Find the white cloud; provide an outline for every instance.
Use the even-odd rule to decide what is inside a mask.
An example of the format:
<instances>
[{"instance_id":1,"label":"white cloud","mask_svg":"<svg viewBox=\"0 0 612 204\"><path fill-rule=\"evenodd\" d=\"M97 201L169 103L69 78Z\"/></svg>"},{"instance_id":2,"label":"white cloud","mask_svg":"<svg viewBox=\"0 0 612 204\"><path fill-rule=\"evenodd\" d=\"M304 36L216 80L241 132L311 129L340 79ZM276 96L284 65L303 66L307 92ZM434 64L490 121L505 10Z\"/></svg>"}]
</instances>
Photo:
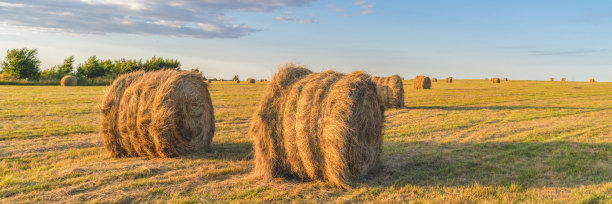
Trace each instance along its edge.
<instances>
[{"instance_id":1,"label":"white cloud","mask_svg":"<svg viewBox=\"0 0 612 204\"><path fill-rule=\"evenodd\" d=\"M268 0L264 1L242 0L177 0L173 1L159 0L60 0L53 1L42 0L0 0L0 23L11 26L49 32L58 32L83 34L144 34L174 36L183 36L199 38L237 38L259 30L243 24L235 24L226 14L230 12L267 12L287 7L295 7L302 6L316 0Z\"/></svg>"},{"instance_id":2,"label":"white cloud","mask_svg":"<svg viewBox=\"0 0 612 204\"><path fill-rule=\"evenodd\" d=\"M359 12L364 15L371 14L375 11L373 9L375 6L375 4L370 2L366 0L360 0L362 1L357 1L353 2L353 5L357 6L362 7L362 10Z\"/></svg>"},{"instance_id":3,"label":"white cloud","mask_svg":"<svg viewBox=\"0 0 612 204\"><path fill-rule=\"evenodd\" d=\"M286 11L285 16L281 17L280 16L275 18L276 20L283 21L293 22L301 24L317 24L320 22L316 19L310 19L308 20L296 18L297 17L293 16L292 12L287 12Z\"/></svg>"}]
</instances>

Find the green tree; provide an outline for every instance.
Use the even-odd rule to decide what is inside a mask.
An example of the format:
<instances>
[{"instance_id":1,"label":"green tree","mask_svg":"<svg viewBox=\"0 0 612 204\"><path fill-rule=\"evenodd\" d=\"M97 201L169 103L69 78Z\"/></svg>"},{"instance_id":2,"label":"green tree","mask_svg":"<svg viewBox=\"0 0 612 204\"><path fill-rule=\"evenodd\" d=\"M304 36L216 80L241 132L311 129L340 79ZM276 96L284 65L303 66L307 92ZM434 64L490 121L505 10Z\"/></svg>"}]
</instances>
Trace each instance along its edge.
<instances>
[{"instance_id":1,"label":"green tree","mask_svg":"<svg viewBox=\"0 0 612 204\"><path fill-rule=\"evenodd\" d=\"M88 78L92 78L96 77L105 76L105 71L104 67L101 62L99 61L95 55L92 55L84 64L80 64L77 70L77 75L80 76L84 76Z\"/></svg>"},{"instance_id":2,"label":"green tree","mask_svg":"<svg viewBox=\"0 0 612 204\"><path fill-rule=\"evenodd\" d=\"M73 72L73 70L74 56L67 57L69 58L64 59L64 63L62 65L56 66L57 70L57 73L65 75Z\"/></svg>"},{"instance_id":3,"label":"green tree","mask_svg":"<svg viewBox=\"0 0 612 204\"><path fill-rule=\"evenodd\" d=\"M15 49L7 50L7 54L4 61L2 63L1 67L3 71L3 74L16 78L20 78L36 79L40 78L40 61L37 56L37 49L31 49L23 48L21 49Z\"/></svg>"},{"instance_id":4,"label":"green tree","mask_svg":"<svg viewBox=\"0 0 612 204\"><path fill-rule=\"evenodd\" d=\"M239 76L237 75L235 75L232 80L235 81L239 81Z\"/></svg>"},{"instance_id":5,"label":"green tree","mask_svg":"<svg viewBox=\"0 0 612 204\"><path fill-rule=\"evenodd\" d=\"M166 59L154 57L152 59L148 60L147 59L143 65L143 69L146 71L154 71L164 69L180 69L180 63L178 60L174 59Z\"/></svg>"}]
</instances>

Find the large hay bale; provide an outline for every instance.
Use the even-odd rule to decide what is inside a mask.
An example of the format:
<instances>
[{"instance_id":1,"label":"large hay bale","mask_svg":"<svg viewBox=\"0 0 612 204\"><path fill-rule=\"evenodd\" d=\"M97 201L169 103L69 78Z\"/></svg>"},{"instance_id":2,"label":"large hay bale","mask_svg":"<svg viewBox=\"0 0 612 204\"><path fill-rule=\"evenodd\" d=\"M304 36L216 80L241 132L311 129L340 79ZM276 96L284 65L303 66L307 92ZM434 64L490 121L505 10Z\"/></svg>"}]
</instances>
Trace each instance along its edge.
<instances>
[{"instance_id":1,"label":"large hay bale","mask_svg":"<svg viewBox=\"0 0 612 204\"><path fill-rule=\"evenodd\" d=\"M453 78L452 77L448 77L447 79L446 77L446 83L453 83Z\"/></svg>"},{"instance_id":2,"label":"large hay bale","mask_svg":"<svg viewBox=\"0 0 612 204\"><path fill-rule=\"evenodd\" d=\"M60 84L62 86L77 86L77 78L71 75L66 75L61 79Z\"/></svg>"},{"instance_id":3,"label":"large hay bale","mask_svg":"<svg viewBox=\"0 0 612 204\"><path fill-rule=\"evenodd\" d=\"M413 88L418 89L430 89L431 87L431 82L429 77L425 76L418 75L420 76L416 76L413 82Z\"/></svg>"},{"instance_id":4,"label":"large hay bale","mask_svg":"<svg viewBox=\"0 0 612 204\"><path fill-rule=\"evenodd\" d=\"M280 69L272 79L260 104L253 116L249 134L254 140L254 154L255 168L253 174L256 178L267 180L276 177L326 181L338 187L348 187L348 183L351 178L363 175L379 166L382 152L382 131L384 116L384 109L376 91L376 85L371 81L370 76L360 71L346 75L330 71L314 73L305 68L290 64Z\"/></svg>"},{"instance_id":5,"label":"large hay bale","mask_svg":"<svg viewBox=\"0 0 612 204\"><path fill-rule=\"evenodd\" d=\"M203 81L201 73L191 72L181 72L173 70L163 70L152 72L139 71L123 75L116 79L108 89L100 106L101 114L101 128L100 132L103 138L105 147L109 150L113 157L145 156L150 157L172 157L196 151L210 149L211 142L214 135L214 113L211 99L208 89L208 85Z\"/></svg>"},{"instance_id":6,"label":"large hay bale","mask_svg":"<svg viewBox=\"0 0 612 204\"><path fill-rule=\"evenodd\" d=\"M437 78L433 78L432 77L431 82L438 82Z\"/></svg>"},{"instance_id":7,"label":"large hay bale","mask_svg":"<svg viewBox=\"0 0 612 204\"><path fill-rule=\"evenodd\" d=\"M566 82L566 78L562 78L561 80L562 82Z\"/></svg>"},{"instance_id":8,"label":"large hay bale","mask_svg":"<svg viewBox=\"0 0 612 204\"><path fill-rule=\"evenodd\" d=\"M503 80L501 81L507 82L508 80L508 78L503 78Z\"/></svg>"},{"instance_id":9,"label":"large hay bale","mask_svg":"<svg viewBox=\"0 0 612 204\"><path fill-rule=\"evenodd\" d=\"M255 83L256 82L255 79L251 78L249 78L248 80L247 78L247 83Z\"/></svg>"},{"instance_id":10,"label":"large hay bale","mask_svg":"<svg viewBox=\"0 0 612 204\"><path fill-rule=\"evenodd\" d=\"M499 83L502 81L498 78L493 78L490 80L494 83Z\"/></svg>"},{"instance_id":11,"label":"large hay bale","mask_svg":"<svg viewBox=\"0 0 612 204\"><path fill-rule=\"evenodd\" d=\"M591 78L590 81L592 83L596 82L594 78Z\"/></svg>"},{"instance_id":12,"label":"large hay bale","mask_svg":"<svg viewBox=\"0 0 612 204\"><path fill-rule=\"evenodd\" d=\"M401 79L398 75L394 75L390 77L372 77L372 81L377 84L377 92L381 100L383 105L387 108L404 108L404 94L403 83Z\"/></svg>"}]
</instances>

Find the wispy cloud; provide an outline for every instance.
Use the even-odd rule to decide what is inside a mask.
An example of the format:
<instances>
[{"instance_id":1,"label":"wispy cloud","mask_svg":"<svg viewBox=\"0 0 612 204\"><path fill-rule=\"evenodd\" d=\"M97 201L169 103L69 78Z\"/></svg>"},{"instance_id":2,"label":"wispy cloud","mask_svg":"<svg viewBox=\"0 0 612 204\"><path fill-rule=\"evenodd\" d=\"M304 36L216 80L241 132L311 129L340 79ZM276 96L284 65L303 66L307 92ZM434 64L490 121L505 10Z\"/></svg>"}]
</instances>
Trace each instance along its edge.
<instances>
[{"instance_id":1,"label":"wispy cloud","mask_svg":"<svg viewBox=\"0 0 612 204\"><path fill-rule=\"evenodd\" d=\"M275 18L276 20L281 21L293 22L301 24L318 24L319 22L319 20L315 19L311 19L307 20L303 19L300 19L294 16L295 15L291 12L286 12L285 11L284 16L279 16Z\"/></svg>"},{"instance_id":2,"label":"wispy cloud","mask_svg":"<svg viewBox=\"0 0 612 204\"><path fill-rule=\"evenodd\" d=\"M62 0L58 1L38 0L0 0L0 24L49 32L54 32L96 34L143 34L173 36L183 36L199 38L237 38L259 30L247 25L233 23L233 19L226 14L231 12L268 12L282 8L302 6L317 0L271 0L263 1L241 0L180 0L176 1L156 0L125 0L121 1L107 0Z\"/></svg>"},{"instance_id":3,"label":"wispy cloud","mask_svg":"<svg viewBox=\"0 0 612 204\"><path fill-rule=\"evenodd\" d=\"M529 51L530 54L533 55L556 56L560 56L575 55L581 55L588 54L606 52L610 50L606 49L577 49L575 50L553 51Z\"/></svg>"},{"instance_id":4,"label":"wispy cloud","mask_svg":"<svg viewBox=\"0 0 612 204\"><path fill-rule=\"evenodd\" d=\"M364 15L371 14L375 11L373 10L376 4L370 2L366 0L360 0L362 1L357 1L353 2L353 5L361 7L363 9L359 12Z\"/></svg>"}]
</instances>

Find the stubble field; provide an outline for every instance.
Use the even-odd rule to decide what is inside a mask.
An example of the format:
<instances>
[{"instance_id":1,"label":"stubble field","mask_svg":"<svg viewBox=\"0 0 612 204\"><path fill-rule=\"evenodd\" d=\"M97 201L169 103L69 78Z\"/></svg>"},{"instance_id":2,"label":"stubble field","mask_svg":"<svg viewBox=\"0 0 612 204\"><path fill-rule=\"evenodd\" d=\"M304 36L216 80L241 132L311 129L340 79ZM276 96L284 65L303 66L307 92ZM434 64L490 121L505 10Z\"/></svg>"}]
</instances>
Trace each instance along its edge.
<instances>
[{"instance_id":1,"label":"stubble field","mask_svg":"<svg viewBox=\"0 0 612 204\"><path fill-rule=\"evenodd\" d=\"M387 110L385 116L383 168L369 176L355 181L351 190L341 190L319 182L288 181L280 179L268 183L248 178L253 165L252 143L248 135L249 120L266 87L265 83L248 84L212 83L211 94L215 109L216 131L211 152L200 152L182 157L167 159L130 158L112 159L103 147L99 133L99 113L98 107L106 87L0 86L0 203L29 202L144 202L153 200L164 202L351 202L389 202L407 200L421 202L612 202L612 83L512 81L495 84L482 80L456 80L452 85L442 82L432 83L432 90L413 90L411 81L404 81L406 109Z\"/></svg>"}]
</instances>

